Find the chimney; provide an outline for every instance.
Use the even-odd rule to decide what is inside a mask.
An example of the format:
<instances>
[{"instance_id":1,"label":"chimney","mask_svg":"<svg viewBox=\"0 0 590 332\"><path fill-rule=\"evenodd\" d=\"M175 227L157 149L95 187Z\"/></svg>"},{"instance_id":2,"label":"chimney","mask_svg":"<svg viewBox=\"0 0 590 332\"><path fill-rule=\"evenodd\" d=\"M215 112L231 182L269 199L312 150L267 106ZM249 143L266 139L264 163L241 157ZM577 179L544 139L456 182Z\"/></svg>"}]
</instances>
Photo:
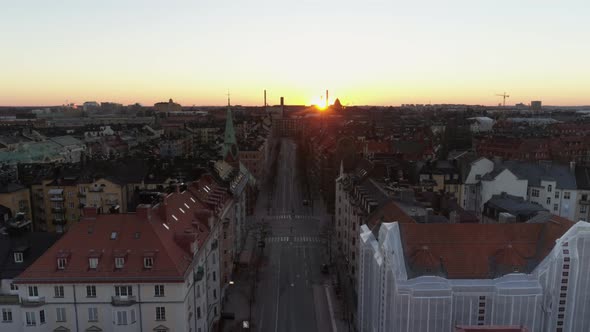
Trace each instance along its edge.
<instances>
[{"instance_id":1,"label":"chimney","mask_svg":"<svg viewBox=\"0 0 590 332\"><path fill-rule=\"evenodd\" d=\"M98 213L98 209L95 207L84 207L83 210L83 215L85 220L93 220L97 218Z\"/></svg>"},{"instance_id":2,"label":"chimney","mask_svg":"<svg viewBox=\"0 0 590 332\"><path fill-rule=\"evenodd\" d=\"M281 114L284 118L284 97L280 97Z\"/></svg>"},{"instance_id":3,"label":"chimney","mask_svg":"<svg viewBox=\"0 0 590 332\"><path fill-rule=\"evenodd\" d=\"M142 220L151 221L151 212L152 206L149 204L141 204L137 206L136 211L136 216Z\"/></svg>"}]
</instances>

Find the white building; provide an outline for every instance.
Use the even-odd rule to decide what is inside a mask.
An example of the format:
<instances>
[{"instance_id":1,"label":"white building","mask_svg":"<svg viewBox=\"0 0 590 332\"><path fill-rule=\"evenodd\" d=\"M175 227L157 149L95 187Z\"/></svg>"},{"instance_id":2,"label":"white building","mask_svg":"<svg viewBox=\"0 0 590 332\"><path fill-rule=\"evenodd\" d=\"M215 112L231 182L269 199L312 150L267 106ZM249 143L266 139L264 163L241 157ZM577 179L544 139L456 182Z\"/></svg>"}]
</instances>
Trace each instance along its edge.
<instances>
[{"instance_id":1,"label":"white building","mask_svg":"<svg viewBox=\"0 0 590 332\"><path fill-rule=\"evenodd\" d=\"M452 332L457 325L479 326L496 325L523 325L531 331L574 332L590 330L590 307L588 303L589 292L590 251L586 248L590 240L590 224L583 222L575 223L553 215L550 220L542 223L500 224L416 224L384 223L376 234L363 224L360 232L361 252L359 266L358 331L429 331Z\"/></svg>"},{"instance_id":2,"label":"white building","mask_svg":"<svg viewBox=\"0 0 590 332\"><path fill-rule=\"evenodd\" d=\"M85 219L78 223L39 259L14 281L19 286L20 312L13 312L13 317L17 322L15 331L191 331L200 332L211 331L220 315L221 296L220 287L220 220L207 207L188 191L169 194L158 205L139 205L135 214L97 215L87 208Z\"/></svg>"},{"instance_id":3,"label":"white building","mask_svg":"<svg viewBox=\"0 0 590 332\"><path fill-rule=\"evenodd\" d=\"M576 213L579 209L578 191L576 182L575 165L563 165L550 162L541 162L537 163L516 161L493 162L485 158L480 158L472 163L463 185L461 206L468 211L474 211L480 216L484 204L493 196L504 193L522 198L530 202L538 204L552 213L571 220L579 220Z\"/></svg>"},{"instance_id":4,"label":"white building","mask_svg":"<svg viewBox=\"0 0 590 332\"><path fill-rule=\"evenodd\" d=\"M493 125L494 127L495 122L494 120L488 117L473 117L467 119L470 123L470 131L473 133L488 132L493 130Z\"/></svg>"}]
</instances>

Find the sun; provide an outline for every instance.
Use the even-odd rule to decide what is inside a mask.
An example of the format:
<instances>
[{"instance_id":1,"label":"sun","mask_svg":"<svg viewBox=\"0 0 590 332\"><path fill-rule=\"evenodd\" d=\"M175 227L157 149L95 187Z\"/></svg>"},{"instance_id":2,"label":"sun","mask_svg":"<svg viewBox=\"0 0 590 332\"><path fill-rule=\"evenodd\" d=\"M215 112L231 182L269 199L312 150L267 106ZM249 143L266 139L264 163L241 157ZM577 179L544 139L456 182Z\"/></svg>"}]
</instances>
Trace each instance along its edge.
<instances>
[{"instance_id":1,"label":"sun","mask_svg":"<svg viewBox=\"0 0 590 332\"><path fill-rule=\"evenodd\" d=\"M311 105L315 107L319 110L322 111L326 109L327 107L325 99L321 96L317 97L316 97L311 101Z\"/></svg>"}]
</instances>

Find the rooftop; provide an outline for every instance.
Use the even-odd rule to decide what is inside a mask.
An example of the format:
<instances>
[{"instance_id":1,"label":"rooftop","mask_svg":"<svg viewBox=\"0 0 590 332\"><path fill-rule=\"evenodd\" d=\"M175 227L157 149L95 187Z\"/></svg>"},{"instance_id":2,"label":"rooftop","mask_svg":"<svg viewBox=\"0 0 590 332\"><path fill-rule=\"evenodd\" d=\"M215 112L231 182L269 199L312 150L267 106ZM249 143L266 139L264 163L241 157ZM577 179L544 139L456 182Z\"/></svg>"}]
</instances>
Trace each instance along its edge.
<instances>
[{"instance_id":1,"label":"rooftop","mask_svg":"<svg viewBox=\"0 0 590 332\"><path fill-rule=\"evenodd\" d=\"M516 271L526 273L530 272L552 249L557 238L561 237L574 223L558 216L552 216L549 221L542 223L498 224L431 224L399 223L400 234L408 271L408 278L414 278L423 275L443 274L449 279L484 279L493 278ZM416 260L416 257L434 257L437 264L433 265L431 260Z\"/></svg>"},{"instance_id":2,"label":"rooftop","mask_svg":"<svg viewBox=\"0 0 590 332\"><path fill-rule=\"evenodd\" d=\"M173 193L163 197L163 201L155 206L147 205L139 205L136 213L103 215L97 215L88 209L85 210L86 218L76 224L52 247L22 274L18 278L17 282L51 282L57 280L64 282L109 282L114 280L135 281L159 280L173 282L182 282L191 263L195 247L199 248L209 235L208 220L201 217L199 213L204 208L203 204L187 191L180 193ZM67 262L64 269L57 269L56 258L66 258ZM90 257L99 259L97 268L90 268L89 261ZM144 265L144 257L153 257L153 264L150 268ZM116 267L115 258L124 258L124 267Z\"/></svg>"}]
</instances>

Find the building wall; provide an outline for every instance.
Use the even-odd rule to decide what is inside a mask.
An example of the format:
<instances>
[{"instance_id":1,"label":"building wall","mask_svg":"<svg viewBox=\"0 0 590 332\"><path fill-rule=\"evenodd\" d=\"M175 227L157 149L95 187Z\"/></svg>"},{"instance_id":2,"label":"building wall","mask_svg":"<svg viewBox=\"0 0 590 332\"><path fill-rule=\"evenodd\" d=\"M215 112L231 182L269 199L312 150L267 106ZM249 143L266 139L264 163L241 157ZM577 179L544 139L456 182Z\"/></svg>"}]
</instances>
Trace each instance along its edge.
<instances>
[{"instance_id":1,"label":"building wall","mask_svg":"<svg viewBox=\"0 0 590 332\"><path fill-rule=\"evenodd\" d=\"M87 206L95 207L99 209L100 213L106 214L110 213L111 208L119 206L119 212L123 213L127 212L127 193L124 187L118 184L112 182L106 179L99 179L87 185L80 184L79 192L86 195L85 200L86 207Z\"/></svg>"},{"instance_id":2,"label":"building wall","mask_svg":"<svg viewBox=\"0 0 590 332\"><path fill-rule=\"evenodd\" d=\"M467 280L449 279L433 276L422 276L408 280L398 224L389 222L381 227L378 242L365 224L360 233L361 247L357 327L362 331L452 331L455 325L523 325L531 331L551 332L556 331L586 331L590 329L590 308L587 304L587 290L590 285L590 233L590 223L577 223L558 240L555 246L531 274L515 273L506 275L496 279L475 279Z\"/></svg>"},{"instance_id":3,"label":"building wall","mask_svg":"<svg viewBox=\"0 0 590 332\"><path fill-rule=\"evenodd\" d=\"M25 188L9 193L0 193L0 204L10 209L13 217L19 212L24 212L29 220L32 220L32 208L30 198L30 192L28 188Z\"/></svg>"},{"instance_id":4,"label":"building wall","mask_svg":"<svg viewBox=\"0 0 590 332\"><path fill-rule=\"evenodd\" d=\"M521 180L508 170L504 170L492 180L486 181L482 181L481 199L476 211L481 212L485 203L495 195L499 195L504 192L511 195L526 198L528 180Z\"/></svg>"}]
</instances>

